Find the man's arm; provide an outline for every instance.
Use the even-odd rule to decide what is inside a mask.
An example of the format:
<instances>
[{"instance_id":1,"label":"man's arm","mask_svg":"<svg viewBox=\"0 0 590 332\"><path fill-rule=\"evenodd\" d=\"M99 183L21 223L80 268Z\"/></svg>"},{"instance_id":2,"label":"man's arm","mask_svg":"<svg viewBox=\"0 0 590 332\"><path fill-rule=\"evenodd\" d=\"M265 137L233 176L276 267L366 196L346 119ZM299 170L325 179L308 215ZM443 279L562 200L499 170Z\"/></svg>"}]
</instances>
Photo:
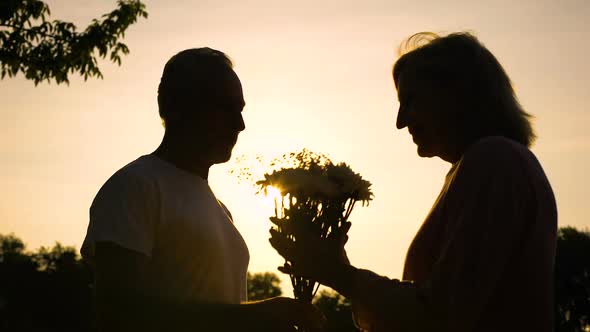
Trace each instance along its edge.
<instances>
[{"instance_id":1,"label":"man's arm","mask_svg":"<svg viewBox=\"0 0 590 332\"><path fill-rule=\"evenodd\" d=\"M222 331L295 331L293 326L297 325L308 329L319 328L323 322L323 315L311 305L287 298L276 298L268 300L243 304L216 304L189 302L179 302L147 296L144 292L144 272L149 260L147 256L109 242L97 242L95 252L95 282L97 317L100 331L199 331L203 330Z\"/></svg>"}]
</instances>

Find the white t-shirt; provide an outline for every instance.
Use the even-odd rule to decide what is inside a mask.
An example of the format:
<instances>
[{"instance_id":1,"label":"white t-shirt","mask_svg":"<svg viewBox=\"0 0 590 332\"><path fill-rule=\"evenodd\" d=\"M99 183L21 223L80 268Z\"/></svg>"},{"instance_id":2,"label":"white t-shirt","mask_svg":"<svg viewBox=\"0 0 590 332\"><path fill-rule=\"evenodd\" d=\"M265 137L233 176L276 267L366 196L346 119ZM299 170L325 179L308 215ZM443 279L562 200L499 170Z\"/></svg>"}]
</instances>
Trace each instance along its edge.
<instances>
[{"instance_id":1,"label":"white t-shirt","mask_svg":"<svg viewBox=\"0 0 590 332\"><path fill-rule=\"evenodd\" d=\"M236 304L246 300L246 278L249 259L249 253L246 244L233 223L230 213L221 202L217 200L206 180L179 168L153 155L145 155L127 165L115 173L102 187L95 198L90 209L90 221L81 252L85 259L92 261L94 256L94 246L97 241L109 241L123 247L143 254L150 258L146 273L148 279L146 294L171 299Z\"/></svg>"}]
</instances>

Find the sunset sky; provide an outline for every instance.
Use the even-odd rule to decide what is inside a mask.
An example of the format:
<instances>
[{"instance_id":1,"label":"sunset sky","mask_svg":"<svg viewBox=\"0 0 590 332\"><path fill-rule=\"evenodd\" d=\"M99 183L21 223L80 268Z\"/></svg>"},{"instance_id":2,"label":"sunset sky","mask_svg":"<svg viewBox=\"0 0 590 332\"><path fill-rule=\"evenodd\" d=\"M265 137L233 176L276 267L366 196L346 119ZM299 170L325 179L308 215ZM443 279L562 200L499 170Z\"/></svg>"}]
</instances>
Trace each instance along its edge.
<instances>
[{"instance_id":1,"label":"sunset sky","mask_svg":"<svg viewBox=\"0 0 590 332\"><path fill-rule=\"evenodd\" d=\"M124 58L121 67L102 61L103 80L72 77L70 86L43 83L36 87L22 77L0 80L0 234L16 233L32 249L57 242L79 248L86 232L89 205L101 185L120 167L157 147L164 132L157 113L156 90L166 60L182 49L205 46L222 50L231 57L244 86L246 130L241 134L233 156L260 155L269 158L304 147L329 155L335 161L344 161L373 183L374 200L369 207L358 206L353 213L348 252L353 264L392 277L400 278L407 247L438 194L450 165L438 159L420 159L407 130L394 129L398 104L391 76L398 45L408 36L419 31L450 32L466 29L475 33L504 66L525 109L536 117L534 122L539 139L532 149L541 162L556 193L560 226L590 227L589 184L587 173L590 168L590 74L588 34L590 30L590 0L455 1L345 1L341 0L169 1L145 1L150 16L131 26L124 40L132 52ZM239 183L228 171L237 165L232 162L213 167L208 181L217 195L230 209L251 251L250 271L274 271L283 262L267 242L271 206L248 185ZM81 29L94 18L115 8L115 0L48 0L53 18L74 21Z\"/></svg>"}]
</instances>

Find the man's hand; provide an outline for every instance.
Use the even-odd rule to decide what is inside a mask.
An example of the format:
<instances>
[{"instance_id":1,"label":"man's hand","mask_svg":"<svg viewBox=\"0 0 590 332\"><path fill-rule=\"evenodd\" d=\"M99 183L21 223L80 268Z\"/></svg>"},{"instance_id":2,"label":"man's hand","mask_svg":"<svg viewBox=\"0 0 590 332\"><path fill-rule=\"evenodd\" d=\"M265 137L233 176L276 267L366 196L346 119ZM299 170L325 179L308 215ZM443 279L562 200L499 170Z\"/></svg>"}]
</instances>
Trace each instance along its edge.
<instances>
[{"instance_id":1,"label":"man's hand","mask_svg":"<svg viewBox=\"0 0 590 332\"><path fill-rule=\"evenodd\" d=\"M299 300L283 297L277 297L269 299L246 304L251 307L253 311L252 318L257 319L260 329L257 331L279 331L283 332L292 331L321 331L325 325L326 319L322 312L312 304Z\"/></svg>"},{"instance_id":2,"label":"man's hand","mask_svg":"<svg viewBox=\"0 0 590 332\"><path fill-rule=\"evenodd\" d=\"M271 237L269 240L271 244L277 251L282 256L290 263L278 268L281 272L305 277L314 279L325 285L331 285L339 269L350 264L345 251L344 246L348 240L347 231L350 229L351 223L347 222L338 233L332 233L327 239L323 239L308 230L298 227L293 226L293 223L284 223L280 225L282 232L278 232L275 228L270 230ZM293 235L294 240L288 235ZM277 219L272 222L278 223Z\"/></svg>"}]
</instances>

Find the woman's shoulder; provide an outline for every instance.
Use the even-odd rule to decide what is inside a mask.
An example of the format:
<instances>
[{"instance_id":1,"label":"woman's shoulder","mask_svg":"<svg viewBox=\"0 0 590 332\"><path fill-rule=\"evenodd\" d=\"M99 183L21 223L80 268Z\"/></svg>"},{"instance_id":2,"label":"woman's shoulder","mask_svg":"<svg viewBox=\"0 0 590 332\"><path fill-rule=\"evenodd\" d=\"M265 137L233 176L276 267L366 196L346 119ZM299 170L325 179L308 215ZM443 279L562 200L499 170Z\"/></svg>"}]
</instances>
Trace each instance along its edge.
<instances>
[{"instance_id":1,"label":"woman's shoulder","mask_svg":"<svg viewBox=\"0 0 590 332\"><path fill-rule=\"evenodd\" d=\"M493 156L502 155L515 155L513 156L531 154L531 151L527 147L520 143L511 139L501 136L489 136L480 139L467 148L465 152L465 156L476 155L489 155Z\"/></svg>"},{"instance_id":2,"label":"woman's shoulder","mask_svg":"<svg viewBox=\"0 0 590 332\"><path fill-rule=\"evenodd\" d=\"M486 181L493 178L515 181L525 181L532 176L543 174L542 168L533 153L525 146L513 140L504 137L496 136L489 136L481 139L469 146L459 161L454 165L449 174L449 180L459 180L455 178L463 178L465 182L470 182Z\"/></svg>"},{"instance_id":3,"label":"woman's shoulder","mask_svg":"<svg viewBox=\"0 0 590 332\"><path fill-rule=\"evenodd\" d=\"M490 136L481 139L469 146L462 157L462 164L475 164L481 166L493 166L497 167L508 166L512 168L517 165L533 165L538 164L536 157L527 147L520 143L505 137L499 136Z\"/></svg>"}]
</instances>

